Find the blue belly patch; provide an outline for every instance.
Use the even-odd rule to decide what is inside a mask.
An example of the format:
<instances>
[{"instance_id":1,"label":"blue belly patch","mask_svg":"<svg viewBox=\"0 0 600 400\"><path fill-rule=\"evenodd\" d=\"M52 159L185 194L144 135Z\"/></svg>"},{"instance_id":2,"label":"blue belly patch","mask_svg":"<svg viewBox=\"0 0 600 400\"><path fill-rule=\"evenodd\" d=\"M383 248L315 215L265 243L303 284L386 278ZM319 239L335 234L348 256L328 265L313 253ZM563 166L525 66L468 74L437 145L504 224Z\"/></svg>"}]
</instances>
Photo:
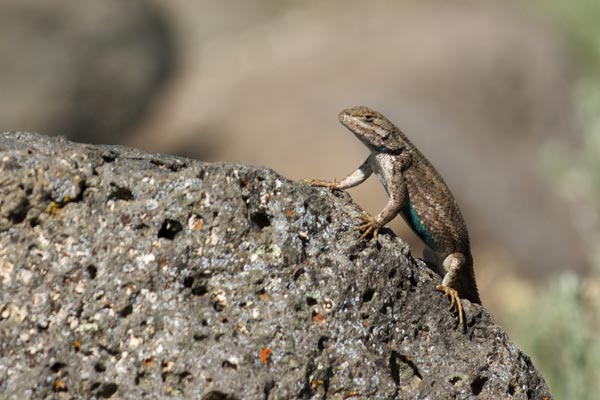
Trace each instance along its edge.
<instances>
[{"instance_id":1,"label":"blue belly patch","mask_svg":"<svg viewBox=\"0 0 600 400\"><path fill-rule=\"evenodd\" d=\"M409 212L413 228L418 235L427 245L432 246L434 243L433 239L430 235L427 229L418 217L414 209L411 204L409 207Z\"/></svg>"}]
</instances>

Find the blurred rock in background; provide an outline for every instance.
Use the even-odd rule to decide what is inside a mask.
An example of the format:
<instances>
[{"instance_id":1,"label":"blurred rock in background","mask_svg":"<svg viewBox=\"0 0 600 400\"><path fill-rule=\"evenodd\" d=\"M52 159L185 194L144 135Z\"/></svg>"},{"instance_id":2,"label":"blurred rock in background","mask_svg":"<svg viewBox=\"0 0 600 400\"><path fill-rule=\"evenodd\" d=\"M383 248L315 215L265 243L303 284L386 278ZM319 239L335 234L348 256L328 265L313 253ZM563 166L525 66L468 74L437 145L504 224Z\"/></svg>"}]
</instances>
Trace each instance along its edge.
<instances>
[{"instance_id":1,"label":"blurred rock in background","mask_svg":"<svg viewBox=\"0 0 600 400\"><path fill-rule=\"evenodd\" d=\"M23 130L65 135L71 139L85 142L106 143L124 142L127 134L145 112L174 68L177 57L167 21L156 5L144 0L85 2L74 0L60 0L49 2L33 0L1 0L0 6L0 124L2 130Z\"/></svg>"}]
</instances>

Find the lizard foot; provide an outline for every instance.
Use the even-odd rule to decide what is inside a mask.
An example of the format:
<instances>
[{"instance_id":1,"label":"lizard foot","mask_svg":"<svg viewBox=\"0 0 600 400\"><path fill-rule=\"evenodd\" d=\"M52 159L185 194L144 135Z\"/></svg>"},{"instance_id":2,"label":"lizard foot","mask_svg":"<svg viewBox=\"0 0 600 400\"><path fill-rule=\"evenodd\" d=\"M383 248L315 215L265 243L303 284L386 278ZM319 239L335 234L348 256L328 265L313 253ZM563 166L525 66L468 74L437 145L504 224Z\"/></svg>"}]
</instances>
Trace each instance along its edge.
<instances>
[{"instance_id":1,"label":"lizard foot","mask_svg":"<svg viewBox=\"0 0 600 400\"><path fill-rule=\"evenodd\" d=\"M303 182L312 186L321 187L325 187L331 189L337 189L337 183L335 180L332 182L322 180L318 179L305 178L304 180L303 178Z\"/></svg>"},{"instance_id":2,"label":"lizard foot","mask_svg":"<svg viewBox=\"0 0 600 400\"><path fill-rule=\"evenodd\" d=\"M378 232L381 226L378 224L372 216L365 212L358 218L363 222L357 229L357 230L362 233L359 239L360 240L365 238L372 233L374 239L377 240L378 236Z\"/></svg>"},{"instance_id":3,"label":"lizard foot","mask_svg":"<svg viewBox=\"0 0 600 400\"><path fill-rule=\"evenodd\" d=\"M463 310L462 305L460 299L456 290L447 286L441 285L436 285L436 290L444 293L444 295L449 297L451 302L450 307L451 310L454 309L456 310L458 314L459 322L458 326L461 327L463 326Z\"/></svg>"}]
</instances>

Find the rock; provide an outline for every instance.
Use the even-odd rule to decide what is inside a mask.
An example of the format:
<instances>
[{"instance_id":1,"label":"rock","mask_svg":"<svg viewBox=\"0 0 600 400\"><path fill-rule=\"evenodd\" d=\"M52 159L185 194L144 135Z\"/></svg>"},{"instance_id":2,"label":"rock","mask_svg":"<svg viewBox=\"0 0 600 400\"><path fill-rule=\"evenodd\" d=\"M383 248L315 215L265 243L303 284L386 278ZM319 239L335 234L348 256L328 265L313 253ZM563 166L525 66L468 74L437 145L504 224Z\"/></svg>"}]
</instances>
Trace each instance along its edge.
<instances>
[{"instance_id":1,"label":"rock","mask_svg":"<svg viewBox=\"0 0 600 400\"><path fill-rule=\"evenodd\" d=\"M448 310L448 300L433 289L440 278L421 262L412 258L407 244L384 229L378 243L359 241L355 226L360 211L346 193L313 188L283 178L271 170L227 163L208 163L167 155L150 154L122 147L85 145L29 133L2 133L0 139L0 393L6 398L137 398L170 396L194 399L392 399L419 398L442 399L550 399L546 384L527 356L520 352L484 308L464 301L468 324L466 335L456 329L457 317Z\"/></svg>"}]
</instances>

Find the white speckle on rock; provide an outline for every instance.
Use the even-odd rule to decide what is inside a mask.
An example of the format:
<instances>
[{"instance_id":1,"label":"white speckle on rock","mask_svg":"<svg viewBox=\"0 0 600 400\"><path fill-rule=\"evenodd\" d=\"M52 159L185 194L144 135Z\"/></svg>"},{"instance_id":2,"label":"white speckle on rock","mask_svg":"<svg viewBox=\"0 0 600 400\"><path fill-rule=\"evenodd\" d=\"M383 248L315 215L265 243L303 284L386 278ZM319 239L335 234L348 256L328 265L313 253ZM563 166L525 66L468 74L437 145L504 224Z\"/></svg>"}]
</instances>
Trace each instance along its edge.
<instances>
[{"instance_id":1,"label":"white speckle on rock","mask_svg":"<svg viewBox=\"0 0 600 400\"><path fill-rule=\"evenodd\" d=\"M31 336L29 332L24 332L20 334L19 337L20 340L25 343L29 341Z\"/></svg>"},{"instance_id":2,"label":"white speckle on rock","mask_svg":"<svg viewBox=\"0 0 600 400\"><path fill-rule=\"evenodd\" d=\"M92 323L86 322L88 323L83 323L79 325L80 326L75 329L75 332L83 333L86 332L93 332L98 331L98 324L94 323Z\"/></svg>"},{"instance_id":3,"label":"white speckle on rock","mask_svg":"<svg viewBox=\"0 0 600 400\"><path fill-rule=\"evenodd\" d=\"M31 355L33 355L41 351L45 346L46 345L44 341L38 341L38 342L33 344L27 348L27 352Z\"/></svg>"},{"instance_id":4,"label":"white speckle on rock","mask_svg":"<svg viewBox=\"0 0 600 400\"><path fill-rule=\"evenodd\" d=\"M129 339L129 346L133 348L137 348L139 345L143 343L143 339L132 335Z\"/></svg>"},{"instance_id":5,"label":"white speckle on rock","mask_svg":"<svg viewBox=\"0 0 600 400\"><path fill-rule=\"evenodd\" d=\"M71 330L76 330L79 325L79 319L73 316L69 316L68 318L67 316L67 321Z\"/></svg>"},{"instance_id":6,"label":"white speckle on rock","mask_svg":"<svg viewBox=\"0 0 600 400\"><path fill-rule=\"evenodd\" d=\"M213 230L207 240L207 244L214 246L218 244L219 240L219 235L214 231Z\"/></svg>"},{"instance_id":7,"label":"white speckle on rock","mask_svg":"<svg viewBox=\"0 0 600 400\"><path fill-rule=\"evenodd\" d=\"M14 273L14 264L11 263L7 261L3 261L1 262L0 263L0 282L4 285L10 285L12 282L12 276Z\"/></svg>"},{"instance_id":8,"label":"white speckle on rock","mask_svg":"<svg viewBox=\"0 0 600 400\"><path fill-rule=\"evenodd\" d=\"M227 306L227 298L225 293L223 289L219 289L214 292L210 295L215 303L223 307Z\"/></svg>"},{"instance_id":9,"label":"white speckle on rock","mask_svg":"<svg viewBox=\"0 0 600 400\"><path fill-rule=\"evenodd\" d=\"M82 280L78 282L74 289L75 293L81 294L85 292L85 282Z\"/></svg>"},{"instance_id":10,"label":"white speckle on rock","mask_svg":"<svg viewBox=\"0 0 600 400\"><path fill-rule=\"evenodd\" d=\"M129 373L129 367L128 362L130 361L128 355L130 354L126 351L123 351L120 356L120 357L119 361L115 364L115 369L117 373L121 375L125 375Z\"/></svg>"},{"instance_id":11,"label":"white speckle on rock","mask_svg":"<svg viewBox=\"0 0 600 400\"><path fill-rule=\"evenodd\" d=\"M204 207L210 207L212 203L210 194L208 193L204 193L203 191L203 196L201 196L200 201L200 205Z\"/></svg>"},{"instance_id":12,"label":"white speckle on rock","mask_svg":"<svg viewBox=\"0 0 600 400\"><path fill-rule=\"evenodd\" d=\"M158 298L158 294L147 289L142 289L141 292L142 296L146 299L152 304L155 304Z\"/></svg>"},{"instance_id":13,"label":"white speckle on rock","mask_svg":"<svg viewBox=\"0 0 600 400\"><path fill-rule=\"evenodd\" d=\"M8 320L19 324L23 322L27 316L27 312L26 309L18 307L16 304L8 303L3 309L0 315L0 319Z\"/></svg>"},{"instance_id":14,"label":"white speckle on rock","mask_svg":"<svg viewBox=\"0 0 600 400\"><path fill-rule=\"evenodd\" d=\"M156 258L153 253L147 253L149 254L142 255L137 257L138 265L138 266L142 267L147 267L150 263L154 262Z\"/></svg>"},{"instance_id":15,"label":"white speckle on rock","mask_svg":"<svg viewBox=\"0 0 600 400\"><path fill-rule=\"evenodd\" d=\"M150 199L146 201L146 207L149 211L153 211L157 209L159 207L159 203L157 200L153 199Z\"/></svg>"}]
</instances>

